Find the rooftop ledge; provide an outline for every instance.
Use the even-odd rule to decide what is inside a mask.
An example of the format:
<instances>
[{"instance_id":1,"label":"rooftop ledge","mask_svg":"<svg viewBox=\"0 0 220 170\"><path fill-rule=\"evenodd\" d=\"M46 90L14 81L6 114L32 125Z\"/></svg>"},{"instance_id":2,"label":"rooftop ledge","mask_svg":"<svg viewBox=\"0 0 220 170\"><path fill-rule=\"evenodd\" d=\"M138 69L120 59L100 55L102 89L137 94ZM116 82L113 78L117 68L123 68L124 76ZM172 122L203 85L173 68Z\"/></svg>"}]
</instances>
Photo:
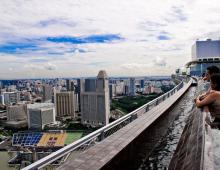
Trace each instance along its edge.
<instances>
[{"instance_id":1,"label":"rooftop ledge","mask_svg":"<svg viewBox=\"0 0 220 170\"><path fill-rule=\"evenodd\" d=\"M191 86L192 81L190 81L182 87L180 90L155 107L124 127L113 134L99 143L82 153L75 157L75 159L70 159L71 157L67 160L64 164L57 168L59 170L69 169L82 170L88 169L92 170L101 169L110 169L110 167L114 169L120 169L120 161L128 161L129 155L125 156L128 158L123 157L123 159L118 159L115 161L116 157L124 153L127 147L135 147L135 141L138 137L144 131L157 119L173 105L187 90Z\"/></svg>"},{"instance_id":2,"label":"rooftop ledge","mask_svg":"<svg viewBox=\"0 0 220 170\"><path fill-rule=\"evenodd\" d=\"M214 170L213 148L212 142L211 125L210 127L211 122L211 118L210 113L207 106L202 109L194 108L194 109L190 115L187 122L182 134L175 152L173 156L169 166L169 170L175 170L184 169L189 170L193 169L206 170Z\"/></svg>"}]
</instances>

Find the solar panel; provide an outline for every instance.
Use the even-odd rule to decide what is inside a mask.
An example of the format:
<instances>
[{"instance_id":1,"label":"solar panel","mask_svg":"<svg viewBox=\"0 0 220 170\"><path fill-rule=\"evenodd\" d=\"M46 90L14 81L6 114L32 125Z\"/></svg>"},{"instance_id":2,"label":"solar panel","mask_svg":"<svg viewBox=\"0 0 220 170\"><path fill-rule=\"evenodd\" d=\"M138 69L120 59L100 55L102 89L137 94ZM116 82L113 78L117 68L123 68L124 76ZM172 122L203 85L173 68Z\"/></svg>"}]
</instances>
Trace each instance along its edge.
<instances>
[{"instance_id":1,"label":"solar panel","mask_svg":"<svg viewBox=\"0 0 220 170\"><path fill-rule=\"evenodd\" d=\"M12 145L21 146L27 146L36 145L40 140L43 135L43 133L37 132L35 133L17 133L13 134Z\"/></svg>"}]
</instances>

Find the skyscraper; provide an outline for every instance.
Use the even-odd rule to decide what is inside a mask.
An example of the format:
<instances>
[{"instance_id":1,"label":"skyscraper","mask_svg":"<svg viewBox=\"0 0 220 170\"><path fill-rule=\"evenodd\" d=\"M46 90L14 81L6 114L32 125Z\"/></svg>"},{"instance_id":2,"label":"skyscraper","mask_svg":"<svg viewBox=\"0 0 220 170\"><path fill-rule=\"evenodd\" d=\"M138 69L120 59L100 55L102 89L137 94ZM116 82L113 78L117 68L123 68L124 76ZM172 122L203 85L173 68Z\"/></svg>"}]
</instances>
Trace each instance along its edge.
<instances>
[{"instance_id":1,"label":"skyscraper","mask_svg":"<svg viewBox=\"0 0 220 170\"><path fill-rule=\"evenodd\" d=\"M54 105L51 103L36 103L34 104L29 104L28 107L27 116L28 114L28 128L31 129L41 130L44 129L44 126L51 123L55 123L55 114Z\"/></svg>"},{"instance_id":2,"label":"skyscraper","mask_svg":"<svg viewBox=\"0 0 220 170\"><path fill-rule=\"evenodd\" d=\"M110 102L112 100L113 94L113 87L111 83L109 86L109 96Z\"/></svg>"},{"instance_id":3,"label":"skyscraper","mask_svg":"<svg viewBox=\"0 0 220 170\"><path fill-rule=\"evenodd\" d=\"M43 102L49 101L52 100L52 87L50 85L46 84L42 86L43 90L43 97L42 95Z\"/></svg>"},{"instance_id":4,"label":"skyscraper","mask_svg":"<svg viewBox=\"0 0 220 170\"><path fill-rule=\"evenodd\" d=\"M131 96L135 96L135 78L130 78L130 94Z\"/></svg>"},{"instance_id":5,"label":"skyscraper","mask_svg":"<svg viewBox=\"0 0 220 170\"><path fill-rule=\"evenodd\" d=\"M220 58L220 40L214 40L208 39L205 41L196 41L194 45L192 46L192 50L191 52L192 56L192 60L202 59L211 58Z\"/></svg>"},{"instance_id":6,"label":"skyscraper","mask_svg":"<svg viewBox=\"0 0 220 170\"><path fill-rule=\"evenodd\" d=\"M85 79L85 81L82 81L81 102L81 111L82 119L81 119L83 124L91 124L89 125L96 126L105 125L109 123L110 106L109 95L109 89L108 78L106 72L102 69L98 74L97 79Z\"/></svg>"},{"instance_id":7,"label":"skyscraper","mask_svg":"<svg viewBox=\"0 0 220 170\"><path fill-rule=\"evenodd\" d=\"M75 90L75 86L73 81L71 81L70 86L70 91L74 91Z\"/></svg>"},{"instance_id":8,"label":"skyscraper","mask_svg":"<svg viewBox=\"0 0 220 170\"><path fill-rule=\"evenodd\" d=\"M69 116L75 117L75 97L74 92L60 92L56 93L56 112L58 117Z\"/></svg>"},{"instance_id":9,"label":"skyscraper","mask_svg":"<svg viewBox=\"0 0 220 170\"><path fill-rule=\"evenodd\" d=\"M70 80L68 79L66 79L66 87L67 91L70 91Z\"/></svg>"},{"instance_id":10,"label":"skyscraper","mask_svg":"<svg viewBox=\"0 0 220 170\"><path fill-rule=\"evenodd\" d=\"M81 98L80 100L81 94L81 87L82 81L79 79L77 79L77 84L75 90L76 96L77 96L78 110L80 113L81 109Z\"/></svg>"},{"instance_id":11,"label":"skyscraper","mask_svg":"<svg viewBox=\"0 0 220 170\"><path fill-rule=\"evenodd\" d=\"M4 104L4 95L0 94L0 104Z\"/></svg>"},{"instance_id":12,"label":"skyscraper","mask_svg":"<svg viewBox=\"0 0 220 170\"><path fill-rule=\"evenodd\" d=\"M67 91L74 91L75 86L74 88L74 82L72 80L68 79L66 79L66 87Z\"/></svg>"},{"instance_id":13,"label":"skyscraper","mask_svg":"<svg viewBox=\"0 0 220 170\"><path fill-rule=\"evenodd\" d=\"M192 47L191 53L192 57L192 61L191 61L186 64L186 68L188 69L181 69L177 70L177 73L181 73L180 72L192 75L201 76L203 75L208 67L214 65L220 68L220 40L214 40L208 39L205 41L196 41Z\"/></svg>"},{"instance_id":14,"label":"skyscraper","mask_svg":"<svg viewBox=\"0 0 220 170\"><path fill-rule=\"evenodd\" d=\"M144 79L140 80L140 86L143 90L144 86L144 80L142 80Z\"/></svg>"}]
</instances>

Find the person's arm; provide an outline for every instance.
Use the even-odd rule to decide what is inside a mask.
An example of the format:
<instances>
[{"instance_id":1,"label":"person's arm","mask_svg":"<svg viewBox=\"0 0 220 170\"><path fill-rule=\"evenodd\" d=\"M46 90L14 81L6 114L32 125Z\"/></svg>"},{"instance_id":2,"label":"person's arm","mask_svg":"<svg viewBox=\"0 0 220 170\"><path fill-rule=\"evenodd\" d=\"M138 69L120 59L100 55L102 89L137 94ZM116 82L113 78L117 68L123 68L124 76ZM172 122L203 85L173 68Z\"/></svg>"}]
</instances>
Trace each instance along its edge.
<instances>
[{"instance_id":1,"label":"person's arm","mask_svg":"<svg viewBox=\"0 0 220 170\"><path fill-rule=\"evenodd\" d=\"M216 94L214 93L210 93L207 95L206 96L203 100L198 99L200 98L198 96L196 100L196 105L197 107L201 107L206 106L214 102L216 98Z\"/></svg>"},{"instance_id":2,"label":"person's arm","mask_svg":"<svg viewBox=\"0 0 220 170\"><path fill-rule=\"evenodd\" d=\"M212 91L209 87L208 91L200 95L199 96L199 100L203 100L208 94L212 92Z\"/></svg>"},{"instance_id":3,"label":"person's arm","mask_svg":"<svg viewBox=\"0 0 220 170\"><path fill-rule=\"evenodd\" d=\"M202 100L209 94L205 93L200 95L199 96L199 100Z\"/></svg>"}]
</instances>

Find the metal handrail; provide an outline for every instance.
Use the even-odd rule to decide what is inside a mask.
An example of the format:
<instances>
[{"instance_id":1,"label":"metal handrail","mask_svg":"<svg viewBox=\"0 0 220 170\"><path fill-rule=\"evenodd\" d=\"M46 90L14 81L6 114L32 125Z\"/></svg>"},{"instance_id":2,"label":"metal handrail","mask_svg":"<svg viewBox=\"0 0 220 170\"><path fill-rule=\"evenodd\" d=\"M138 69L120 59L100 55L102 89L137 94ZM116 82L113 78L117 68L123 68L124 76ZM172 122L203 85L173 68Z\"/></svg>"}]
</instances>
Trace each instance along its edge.
<instances>
[{"instance_id":1,"label":"metal handrail","mask_svg":"<svg viewBox=\"0 0 220 170\"><path fill-rule=\"evenodd\" d=\"M53 162L71 152L79 148L85 144L90 141L95 140L100 136L101 137L100 140L102 140L105 138L103 134L108 131L128 120L133 121L131 118L135 115L136 116L140 111L143 112L142 114L146 113L148 110L145 109L149 107L149 106L156 105L157 105L161 102L165 100L169 97L175 93L184 86L184 81L181 81L179 84L169 91L155 99L149 102L133 111L126 115L103 127L93 132L74 142L60 149L41 159L22 169L23 170L33 170L42 168Z\"/></svg>"}]
</instances>

